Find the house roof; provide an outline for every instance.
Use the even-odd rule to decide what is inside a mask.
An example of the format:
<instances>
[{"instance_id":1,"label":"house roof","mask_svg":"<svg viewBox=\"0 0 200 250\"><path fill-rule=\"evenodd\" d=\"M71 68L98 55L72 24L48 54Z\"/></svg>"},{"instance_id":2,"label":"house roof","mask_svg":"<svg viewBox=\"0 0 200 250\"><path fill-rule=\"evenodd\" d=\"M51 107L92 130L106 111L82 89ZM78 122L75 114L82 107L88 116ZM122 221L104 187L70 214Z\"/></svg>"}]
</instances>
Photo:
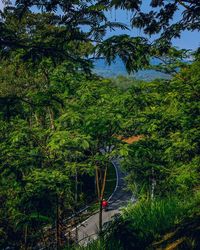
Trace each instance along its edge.
<instances>
[{"instance_id":1,"label":"house roof","mask_svg":"<svg viewBox=\"0 0 200 250\"><path fill-rule=\"evenodd\" d=\"M126 138L122 136L118 136L116 137L126 143L131 144L138 141L145 136L141 135L135 135L127 138Z\"/></svg>"}]
</instances>

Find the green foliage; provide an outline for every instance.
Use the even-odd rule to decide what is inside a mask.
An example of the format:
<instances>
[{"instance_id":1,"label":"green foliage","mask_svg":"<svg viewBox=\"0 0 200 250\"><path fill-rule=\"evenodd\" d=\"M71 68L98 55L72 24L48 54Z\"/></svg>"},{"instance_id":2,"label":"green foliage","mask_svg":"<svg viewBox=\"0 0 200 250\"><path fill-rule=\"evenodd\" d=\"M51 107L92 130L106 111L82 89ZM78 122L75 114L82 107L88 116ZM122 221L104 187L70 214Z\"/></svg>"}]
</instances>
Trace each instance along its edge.
<instances>
[{"instance_id":1,"label":"green foliage","mask_svg":"<svg viewBox=\"0 0 200 250\"><path fill-rule=\"evenodd\" d=\"M133 27L135 27L143 29L144 33L149 35L156 34L160 34L160 37L157 42L162 47L169 44L172 38L180 37L181 31L185 30L189 30L191 31L195 30L199 30L199 20L198 11L200 6L198 1L186 1L188 0L172 1L170 2L166 0L153 0L149 2L149 12L145 13L141 8L132 19L132 23ZM171 22L174 18L178 12L181 12L177 21ZM140 0L138 9L140 7L143 1ZM132 8L128 8L131 10L132 12ZM130 1L126 1L129 3Z\"/></svg>"},{"instance_id":2,"label":"green foliage","mask_svg":"<svg viewBox=\"0 0 200 250\"><path fill-rule=\"evenodd\" d=\"M158 62L160 62L156 65L152 65L148 68L162 72L166 74L174 76L175 75L180 71L180 69L185 67L188 62L188 58L191 56L191 52L187 50L184 49L180 50L177 49L172 47L173 48L168 49L166 53L165 53L160 52L159 48L156 46L152 48L152 53L154 56L154 58L158 59Z\"/></svg>"},{"instance_id":3,"label":"green foliage","mask_svg":"<svg viewBox=\"0 0 200 250\"><path fill-rule=\"evenodd\" d=\"M168 73L174 73L183 64L181 60L187 51L179 51L172 48L170 42L173 37L179 37L181 31L186 29L191 30L199 29L196 12L199 7L197 3L185 4L181 1L175 2L170 4L163 0L158 3L152 2L150 7L154 10L149 13L143 13L142 8L142 1L89 1L67 1L67 3L60 1L36 1L32 2L24 0L22 1L16 1L12 4L7 4L7 6L1 14L1 33L0 54L4 57L17 52L20 57L27 61L39 62L45 58L51 58L55 64L59 64L65 60L76 65L88 73L92 70L92 60L103 56L109 64L119 56L124 63L128 72L130 73L149 66L151 57L159 57L162 61L161 66L155 68ZM111 22L105 13L112 8L117 8L125 9L132 12L137 11L131 20L132 26L144 29L144 32L151 35L162 31L161 38L152 43L143 37L131 37L127 35L121 35L115 36L105 39L108 30L127 29L127 26L119 22ZM178 22L171 25L170 21L176 13L178 9L178 5L187 6L182 19ZM187 18L191 18L195 23L190 25ZM59 16L57 12L59 9Z\"/></svg>"},{"instance_id":4,"label":"green foliage","mask_svg":"<svg viewBox=\"0 0 200 250\"><path fill-rule=\"evenodd\" d=\"M65 248L65 250L95 250L93 249L98 250L112 250L114 249L119 250L123 250L123 249L119 242L117 241L109 241L108 243L107 239L105 239L102 237L103 238L93 241L86 246L87 247L82 246L81 248L81 246L77 247L70 246L70 248Z\"/></svg>"},{"instance_id":5,"label":"green foliage","mask_svg":"<svg viewBox=\"0 0 200 250\"><path fill-rule=\"evenodd\" d=\"M179 197L173 196L163 199L157 199L153 201L152 200L142 199L134 204L130 204L125 208L123 209L122 218L115 221L113 226L108 237L113 237L120 242L124 249L150 249L155 249L150 247L153 241L159 240L162 235L170 230L172 230L178 225L182 223L183 221L192 217L199 213L199 192L195 195L190 197Z\"/></svg>"},{"instance_id":6,"label":"green foliage","mask_svg":"<svg viewBox=\"0 0 200 250\"><path fill-rule=\"evenodd\" d=\"M132 85L138 86L142 84L142 81L134 79L135 78L123 76L120 75L115 78L112 78L111 80L114 86L116 86L121 89L125 91L125 90L129 89Z\"/></svg>"},{"instance_id":7,"label":"green foliage","mask_svg":"<svg viewBox=\"0 0 200 250\"><path fill-rule=\"evenodd\" d=\"M187 66L170 81L156 81L151 83L147 83L140 87L140 97L135 96L136 86L131 90L132 100L136 99L136 103L139 107L140 111L135 117L135 119L130 127L137 129L137 133L143 135L143 139L131 145L130 146L129 160L125 160L125 167L130 173L128 178L131 188L138 193L147 193L151 195L162 196L172 192L180 193L189 191L198 185L199 177L199 120L199 73L199 60L191 65ZM143 98L142 102L139 102L140 98Z\"/></svg>"},{"instance_id":8,"label":"green foliage","mask_svg":"<svg viewBox=\"0 0 200 250\"><path fill-rule=\"evenodd\" d=\"M146 39L139 37L130 37L127 35L122 35L120 36L114 36L106 40L101 44L97 47L97 52L98 56L99 56L103 55L106 59L108 64L110 65L117 57L118 56L124 63L129 74L133 71L138 71L138 70L148 66L149 65L150 55L150 47L148 44Z\"/></svg>"},{"instance_id":9,"label":"green foliage","mask_svg":"<svg viewBox=\"0 0 200 250\"><path fill-rule=\"evenodd\" d=\"M18 247L32 247L35 243L43 241L46 236L45 228L52 228L58 221L62 222L77 209L87 203L95 194L93 177L96 164L101 168L105 168L113 155L120 151L121 143L113 135L122 129L126 114L126 110L124 106L124 97L127 95L111 85L110 81L101 79L95 76L88 76L76 69L77 65L70 64L67 60L56 67L52 60L44 58L38 65L23 62L19 57L13 57L13 64L9 64L9 60L4 60L1 66L1 116L0 142L1 149L0 164L1 176L0 180L1 184L0 197L2 201L0 226L2 234L1 247L11 246ZM104 155L99 151L108 145L115 145L116 149L112 153L108 152ZM90 195L82 192L90 190ZM85 183L89 179L89 183Z\"/></svg>"},{"instance_id":10,"label":"green foliage","mask_svg":"<svg viewBox=\"0 0 200 250\"><path fill-rule=\"evenodd\" d=\"M124 220L129 222L127 232L136 240L133 244L141 246L141 242L148 244L186 215L193 214L199 200L180 202L176 197L160 199L174 193L179 197L195 193L199 184L199 141L199 125L200 61L197 51L195 61L192 65L180 62L187 53L170 48L170 39L179 36L182 29L199 30L197 13L199 6L198 2L176 1L170 4L166 1L151 1L153 12L143 14L140 8L143 1L41 1L16 0L15 5L10 4L1 12L0 29L1 34L0 45L0 145L1 149L0 162L0 203L0 248L28 249L44 242L51 242L46 232L51 228L60 236L59 225L64 223L71 214L88 201L83 191L88 179L93 175L96 165L100 170L105 170L113 156L120 155L125 161L125 169L128 175L127 179L129 187L139 196L149 198L124 211ZM96 57L104 56L109 64L118 57L122 59L129 73L150 66L149 59L154 56L164 60L165 65L159 65L158 69L175 75L171 81L157 80L149 83L133 81L133 85L125 79L116 80L132 86L118 88L113 82L91 74L92 60ZM146 34L154 34L162 31L161 38L152 44L142 37L114 36L104 40L107 29L128 29L124 24L109 21L104 13L111 8L121 8L137 12L132 21L133 25L144 29ZM112 249L121 246L113 241L109 245L106 239L92 243L91 248ZM118 138L122 136L128 137L142 134L142 140L128 146ZM181 21L172 25L170 21L178 9L178 4L185 8ZM90 180L92 187L90 194L94 196L92 176ZM109 149L102 155L102 149ZM194 21L192 26L188 20ZM177 74L177 68L181 70Z\"/></svg>"}]
</instances>

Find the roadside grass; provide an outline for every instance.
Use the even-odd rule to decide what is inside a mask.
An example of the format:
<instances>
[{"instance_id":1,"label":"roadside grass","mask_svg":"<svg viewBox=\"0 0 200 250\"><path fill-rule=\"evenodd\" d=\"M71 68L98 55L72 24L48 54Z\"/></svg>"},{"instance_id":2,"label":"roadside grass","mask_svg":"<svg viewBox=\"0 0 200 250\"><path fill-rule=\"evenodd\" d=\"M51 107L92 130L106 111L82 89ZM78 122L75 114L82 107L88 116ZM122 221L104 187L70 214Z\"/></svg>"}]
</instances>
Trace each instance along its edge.
<instances>
[{"instance_id":1,"label":"roadside grass","mask_svg":"<svg viewBox=\"0 0 200 250\"><path fill-rule=\"evenodd\" d=\"M161 236L170 230L174 229L185 220L192 217L194 215L199 213L200 201L200 193L198 192L193 196L177 197L173 196L166 198L152 200L148 199L144 199L139 201L134 204L129 205L123 209L122 216L116 224L112 230L114 230L109 234L114 236L114 238L120 241L125 249L147 249L148 246L152 244L153 241L159 240Z\"/></svg>"},{"instance_id":2,"label":"roadside grass","mask_svg":"<svg viewBox=\"0 0 200 250\"><path fill-rule=\"evenodd\" d=\"M200 229L199 225L200 219L200 213L199 209L200 205L200 192L198 191L192 196L179 197L173 196L165 198L159 198L154 200L144 199L134 204L130 204L125 208L123 210L122 216L115 220L112 224L106 231L101 238L88 244L87 246L76 246L69 248L72 250L132 250L175 249L183 249L181 250L193 249L198 250L200 245L199 235ZM180 246L180 248L172 248L176 245Z\"/></svg>"},{"instance_id":3,"label":"roadside grass","mask_svg":"<svg viewBox=\"0 0 200 250\"><path fill-rule=\"evenodd\" d=\"M68 248L63 249L65 250L123 250L123 248L121 247L119 242L117 241L107 241L107 239L103 238L93 241L86 246L74 246L74 247L72 246Z\"/></svg>"},{"instance_id":4,"label":"roadside grass","mask_svg":"<svg viewBox=\"0 0 200 250\"><path fill-rule=\"evenodd\" d=\"M200 246L199 238L198 236L199 232L200 213L199 209L200 205L200 192L198 191L193 195L181 197L172 196L164 198L158 198L154 200L146 199L142 199L134 204L130 204L122 210L122 216L115 220L105 232L102 238L90 243L85 247L81 247L77 246L70 249L75 250L113 250L111 249L120 250L129 250L158 249L157 246L162 246L160 249L168 249L163 246L172 246L176 243L183 246L194 246L194 248L179 248L182 249L200 249L195 246Z\"/></svg>"},{"instance_id":5,"label":"roadside grass","mask_svg":"<svg viewBox=\"0 0 200 250\"><path fill-rule=\"evenodd\" d=\"M170 230L161 237L151 245L152 249L177 249L186 250L190 249L195 250L199 250L200 248L200 212L199 214L195 214L191 217L189 217L185 219L172 230Z\"/></svg>"}]
</instances>

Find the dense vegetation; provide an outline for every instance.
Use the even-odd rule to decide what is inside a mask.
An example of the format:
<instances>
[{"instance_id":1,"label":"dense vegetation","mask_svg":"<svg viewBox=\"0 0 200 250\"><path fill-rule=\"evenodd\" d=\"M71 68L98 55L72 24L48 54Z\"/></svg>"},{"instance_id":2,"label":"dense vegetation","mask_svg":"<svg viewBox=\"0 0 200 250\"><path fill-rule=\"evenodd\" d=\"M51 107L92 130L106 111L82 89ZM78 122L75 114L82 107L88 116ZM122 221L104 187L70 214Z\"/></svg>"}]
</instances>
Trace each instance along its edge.
<instances>
[{"instance_id":1,"label":"dense vegetation","mask_svg":"<svg viewBox=\"0 0 200 250\"><path fill-rule=\"evenodd\" d=\"M143 139L129 146L129 153L124 162L124 167L129 174L127 178L129 186L138 197L139 201L135 205L131 205L124 210L122 221L117 225L115 233L118 240L120 239L125 249L161 248L170 247L170 241L172 249L198 249L200 244L198 239L199 211L200 202L199 195L199 140L200 142L199 133L199 114L200 110L199 99L200 87L199 82L200 76L198 72L200 65L199 56L193 64L187 66L170 81L155 81L141 86L139 96L143 102L138 112L134 118L134 124L137 125L137 131L144 136ZM173 233L165 243L152 245L154 241L160 240L162 235L171 230ZM170 239L176 231L181 231L174 239ZM174 247L172 243L178 241Z\"/></svg>"},{"instance_id":2,"label":"dense vegetation","mask_svg":"<svg viewBox=\"0 0 200 250\"><path fill-rule=\"evenodd\" d=\"M118 142L113 135L119 131L122 125L125 112L123 94L106 80L96 79L87 79L82 72L74 73L67 72L69 66L66 62L53 69L48 61L43 61L34 76L19 61L12 65L1 68L2 91L1 128L1 174L2 187L1 191L2 207L2 235L6 241L23 242L25 237L23 233L24 229L28 233L30 242L34 242L42 228L58 219L57 211L59 206L59 220L61 221L71 214L73 210L86 203L84 196L88 194L83 192L85 185L80 189L81 182L89 175L93 175L96 166L104 168L108 165L109 155L102 155L100 149L107 145L116 145L115 151L123 150L123 146L117 147ZM94 182L86 188L91 200L91 194L95 195ZM45 64L48 64L48 72L41 71ZM8 71L11 79L8 85ZM27 83L27 78L30 86L22 86ZM12 238L18 235L18 240ZM19 73L23 70L23 75Z\"/></svg>"},{"instance_id":3,"label":"dense vegetation","mask_svg":"<svg viewBox=\"0 0 200 250\"><path fill-rule=\"evenodd\" d=\"M88 249L147 249L164 248L175 241L177 249L199 249L200 243L198 237L200 196L199 192L200 140L200 58L198 49L193 56L193 63L184 63L182 59L188 56L185 50L178 50L171 47L171 39L180 35L182 30L199 30L199 1L151 1L152 12L142 13L142 1L37 1L17 0L15 6L8 3L6 8L1 12L0 29L0 155L0 249L37 249L41 246L48 249L50 245L57 249L74 247L70 234L76 219L68 221L69 217L87 204L96 201L101 203L105 189L105 182L111 159L116 156L121 156L121 164L127 175L127 188L132 191L137 199L136 203L124 208L122 215L109 226L100 239L88 246ZM146 82L123 78L113 79L104 79L92 73L93 59L104 57L109 64L118 57L123 61L128 72L133 72L145 67L152 67L150 57L162 59L161 64L156 66L156 70L171 74L172 78L168 80L157 79L151 82ZM159 39L151 43L144 37L115 36L105 39L107 30L116 28L127 29L127 25L109 21L104 13L112 8L123 8L137 13L131 21L133 27L143 28L146 34L160 34ZM118 138L140 135L142 139L132 144L127 144ZM171 20L181 5L182 17L177 23L171 24ZM166 237L167 232L172 233Z\"/></svg>"}]
</instances>

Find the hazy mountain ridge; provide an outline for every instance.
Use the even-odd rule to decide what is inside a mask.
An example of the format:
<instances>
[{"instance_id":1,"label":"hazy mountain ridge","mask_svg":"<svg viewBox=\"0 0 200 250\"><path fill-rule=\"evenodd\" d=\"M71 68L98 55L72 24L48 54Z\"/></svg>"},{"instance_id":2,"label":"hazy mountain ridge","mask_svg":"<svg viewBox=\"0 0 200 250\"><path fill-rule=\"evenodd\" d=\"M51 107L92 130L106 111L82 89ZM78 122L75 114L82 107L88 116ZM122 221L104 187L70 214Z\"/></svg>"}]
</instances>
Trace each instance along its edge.
<instances>
[{"instance_id":1,"label":"hazy mountain ridge","mask_svg":"<svg viewBox=\"0 0 200 250\"><path fill-rule=\"evenodd\" d=\"M166 79L170 78L170 76L161 72L160 72L153 70L141 70L134 74L128 74L125 67L123 63L120 59L117 59L116 62L115 62L110 65L106 64L105 60L101 59L99 60L97 60L94 64L94 72L99 75L110 78L111 77L116 77L120 75L125 76L129 76L134 77L137 79L150 81L156 78L162 78ZM157 60L153 60L153 64L158 64L158 62Z\"/></svg>"}]
</instances>

